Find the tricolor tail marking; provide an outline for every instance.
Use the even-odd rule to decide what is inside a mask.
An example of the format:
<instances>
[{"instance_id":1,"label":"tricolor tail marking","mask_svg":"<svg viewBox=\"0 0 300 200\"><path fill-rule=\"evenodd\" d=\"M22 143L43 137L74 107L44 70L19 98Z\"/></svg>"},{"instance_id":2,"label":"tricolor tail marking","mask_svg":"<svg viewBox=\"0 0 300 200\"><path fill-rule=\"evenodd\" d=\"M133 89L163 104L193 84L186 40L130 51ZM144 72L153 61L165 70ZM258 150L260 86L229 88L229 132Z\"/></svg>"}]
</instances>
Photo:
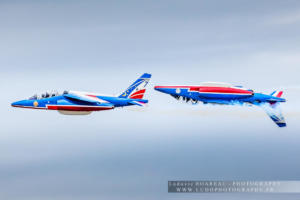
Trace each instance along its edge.
<instances>
[{"instance_id":1,"label":"tricolor tail marking","mask_svg":"<svg viewBox=\"0 0 300 200\"><path fill-rule=\"evenodd\" d=\"M146 89L142 89L142 90L137 91L130 95L129 98L134 99L142 99L145 93Z\"/></svg>"},{"instance_id":2,"label":"tricolor tail marking","mask_svg":"<svg viewBox=\"0 0 300 200\"><path fill-rule=\"evenodd\" d=\"M283 92L284 91L275 91L271 93L272 96L280 98L282 96Z\"/></svg>"}]
</instances>

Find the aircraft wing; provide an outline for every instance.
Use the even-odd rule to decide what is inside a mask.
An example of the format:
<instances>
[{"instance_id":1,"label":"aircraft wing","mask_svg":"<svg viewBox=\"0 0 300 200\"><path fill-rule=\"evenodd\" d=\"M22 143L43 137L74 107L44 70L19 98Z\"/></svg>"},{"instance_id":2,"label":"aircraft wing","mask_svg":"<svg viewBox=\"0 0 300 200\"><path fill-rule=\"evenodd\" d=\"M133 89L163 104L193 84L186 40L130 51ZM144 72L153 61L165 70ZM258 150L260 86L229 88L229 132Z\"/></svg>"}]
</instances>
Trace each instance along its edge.
<instances>
[{"instance_id":1,"label":"aircraft wing","mask_svg":"<svg viewBox=\"0 0 300 200\"><path fill-rule=\"evenodd\" d=\"M82 102L90 104L97 104L100 102L83 96L82 95L70 94L64 94L63 96L67 98L68 99Z\"/></svg>"},{"instance_id":2,"label":"aircraft wing","mask_svg":"<svg viewBox=\"0 0 300 200\"><path fill-rule=\"evenodd\" d=\"M270 118L280 127L286 127L286 123L281 111L279 107L278 103L274 103L276 104L265 104L261 106L265 111Z\"/></svg>"}]
</instances>

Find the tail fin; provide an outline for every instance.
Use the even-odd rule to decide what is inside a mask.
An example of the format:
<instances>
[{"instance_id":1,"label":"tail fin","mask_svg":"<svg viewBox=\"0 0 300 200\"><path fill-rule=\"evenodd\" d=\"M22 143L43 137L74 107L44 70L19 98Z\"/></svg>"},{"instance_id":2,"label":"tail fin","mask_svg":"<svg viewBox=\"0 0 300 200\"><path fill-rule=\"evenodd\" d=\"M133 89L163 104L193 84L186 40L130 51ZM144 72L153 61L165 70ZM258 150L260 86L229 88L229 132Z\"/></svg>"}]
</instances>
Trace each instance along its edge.
<instances>
[{"instance_id":1,"label":"tail fin","mask_svg":"<svg viewBox=\"0 0 300 200\"><path fill-rule=\"evenodd\" d=\"M269 95L280 98L282 96L283 92L284 91L275 91L273 92Z\"/></svg>"},{"instance_id":2,"label":"tail fin","mask_svg":"<svg viewBox=\"0 0 300 200\"><path fill-rule=\"evenodd\" d=\"M140 99L142 99L146 90L145 88L147 85L151 77L151 74L144 73L144 74L131 85L118 97L123 98Z\"/></svg>"},{"instance_id":3,"label":"tail fin","mask_svg":"<svg viewBox=\"0 0 300 200\"><path fill-rule=\"evenodd\" d=\"M286 123L281 111L280 106L279 108L279 103L266 103L261 106L265 111L270 118L280 127L286 127Z\"/></svg>"}]
</instances>

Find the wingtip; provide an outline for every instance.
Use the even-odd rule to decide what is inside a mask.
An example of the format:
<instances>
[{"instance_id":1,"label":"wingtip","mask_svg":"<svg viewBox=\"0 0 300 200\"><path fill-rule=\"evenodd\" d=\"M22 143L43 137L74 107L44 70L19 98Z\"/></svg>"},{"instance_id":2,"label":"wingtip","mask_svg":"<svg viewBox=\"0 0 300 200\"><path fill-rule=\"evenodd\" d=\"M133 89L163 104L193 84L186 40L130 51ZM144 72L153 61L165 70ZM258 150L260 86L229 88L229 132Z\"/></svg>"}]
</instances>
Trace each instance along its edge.
<instances>
[{"instance_id":1,"label":"wingtip","mask_svg":"<svg viewBox=\"0 0 300 200\"><path fill-rule=\"evenodd\" d=\"M287 126L286 123L277 123L278 127L282 128Z\"/></svg>"},{"instance_id":2,"label":"wingtip","mask_svg":"<svg viewBox=\"0 0 300 200\"><path fill-rule=\"evenodd\" d=\"M145 73L140 77L143 78L151 78L152 75L149 73Z\"/></svg>"}]
</instances>

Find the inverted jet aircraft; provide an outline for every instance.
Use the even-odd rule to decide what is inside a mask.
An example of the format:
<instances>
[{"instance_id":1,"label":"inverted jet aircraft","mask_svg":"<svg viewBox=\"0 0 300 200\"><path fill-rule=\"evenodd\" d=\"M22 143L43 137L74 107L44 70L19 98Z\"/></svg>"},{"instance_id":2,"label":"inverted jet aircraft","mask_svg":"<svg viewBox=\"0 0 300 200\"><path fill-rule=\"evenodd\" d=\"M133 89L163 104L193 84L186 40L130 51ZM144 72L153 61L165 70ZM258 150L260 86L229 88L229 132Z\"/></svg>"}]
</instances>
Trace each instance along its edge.
<instances>
[{"instance_id":1,"label":"inverted jet aircraft","mask_svg":"<svg viewBox=\"0 0 300 200\"><path fill-rule=\"evenodd\" d=\"M72 91L65 91L61 94L56 92L50 93L46 93L40 96L36 95L26 100L18 101L11 104L11 106L15 107L36 109L53 110L57 110L59 113L67 115L85 115L89 114L94 111L98 111L109 110L119 107L130 106L135 105L139 106L143 106L149 101L144 99L143 99L146 89L145 89L152 75L145 73L131 85L121 94L116 96L99 94L86 92Z\"/></svg>"},{"instance_id":2,"label":"inverted jet aircraft","mask_svg":"<svg viewBox=\"0 0 300 200\"><path fill-rule=\"evenodd\" d=\"M279 103L287 101L281 97L283 93L282 91L275 91L269 95L260 93L255 93L253 90L245 88L241 86L232 86L234 85L223 83L207 82L197 86L154 86L155 90L165 93L170 95L178 100L181 100L195 104L199 101L203 102L205 104L212 104L233 105L242 104L250 105L254 105L262 107L266 112L271 119L280 127L285 127L286 123L284 118L279 108Z\"/></svg>"}]
</instances>

